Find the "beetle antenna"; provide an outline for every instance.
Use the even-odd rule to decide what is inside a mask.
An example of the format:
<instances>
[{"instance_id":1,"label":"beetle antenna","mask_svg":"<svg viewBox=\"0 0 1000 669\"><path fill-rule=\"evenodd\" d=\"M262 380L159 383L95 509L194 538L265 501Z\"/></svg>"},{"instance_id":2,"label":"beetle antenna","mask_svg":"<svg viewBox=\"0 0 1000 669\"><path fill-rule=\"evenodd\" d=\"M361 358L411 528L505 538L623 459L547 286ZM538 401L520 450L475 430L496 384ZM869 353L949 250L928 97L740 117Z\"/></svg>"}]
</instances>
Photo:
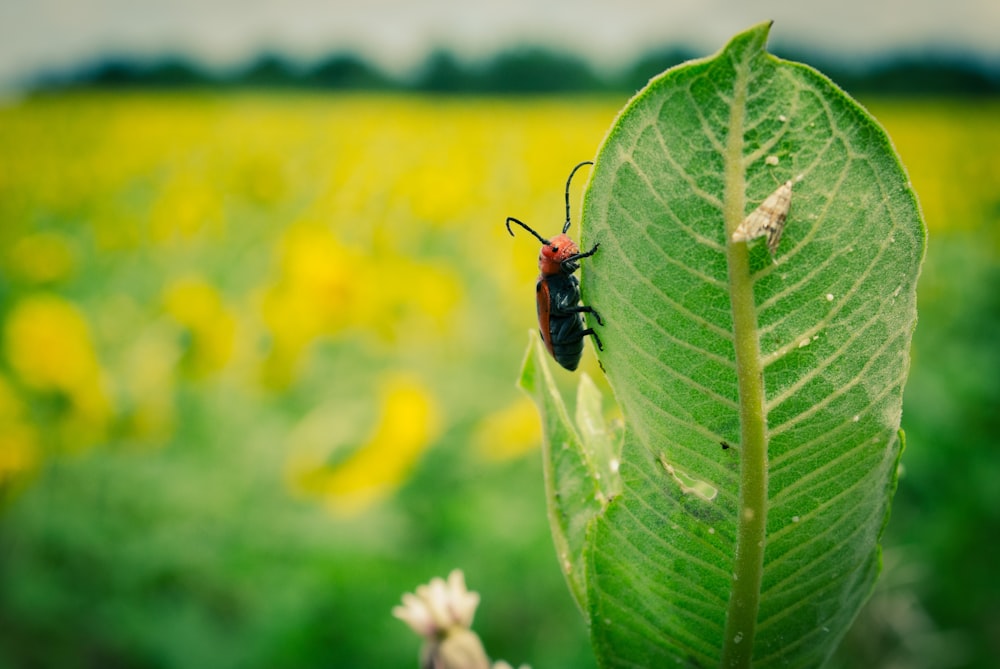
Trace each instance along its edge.
<instances>
[{"instance_id":1,"label":"beetle antenna","mask_svg":"<svg viewBox=\"0 0 1000 669\"><path fill-rule=\"evenodd\" d=\"M515 236L510 226L511 222L513 222L519 225L525 229L538 239L543 245L550 245L550 241L544 238L534 230L518 219L509 216L506 221L506 227L511 236Z\"/></svg>"},{"instance_id":2,"label":"beetle antenna","mask_svg":"<svg viewBox=\"0 0 1000 669\"><path fill-rule=\"evenodd\" d=\"M565 193L566 211L566 220L562 232L566 233L570 226L570 207L569 192L572 179L578 169L585 165L593 165L593 161L584 161L575 166L571 172L567 181Z\"/></svg>"}]
</instances>

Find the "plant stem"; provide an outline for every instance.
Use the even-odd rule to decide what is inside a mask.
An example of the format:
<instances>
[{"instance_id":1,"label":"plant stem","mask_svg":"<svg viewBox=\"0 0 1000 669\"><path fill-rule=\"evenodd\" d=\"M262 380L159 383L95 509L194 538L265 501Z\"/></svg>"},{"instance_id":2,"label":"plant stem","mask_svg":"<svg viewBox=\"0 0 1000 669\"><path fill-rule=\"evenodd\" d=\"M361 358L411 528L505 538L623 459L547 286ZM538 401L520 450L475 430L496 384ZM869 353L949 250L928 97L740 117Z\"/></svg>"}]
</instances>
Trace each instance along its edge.
<instances>
[{"instance_id":1,"label":"plant stem","mask_svg":"<svg viewBox=\"0 0 1000 669\"><path fill-rule=\"evenodd\" d=\"M763 572L763 559L765 550L768 476L766 422L764 406L763 370L760 356L753 288L750 272L748 244L741 242L733 243L730 236L743 218L745 205L744 119L749 73L749 61L755 49L749 46L742 62L737 64L726 154L725 214L729 289L731 298L741 426L739 506L737 524L737 538L730 598L727 613L721 666L727 668L750 668Z\"/></svg>"}]
</instances>

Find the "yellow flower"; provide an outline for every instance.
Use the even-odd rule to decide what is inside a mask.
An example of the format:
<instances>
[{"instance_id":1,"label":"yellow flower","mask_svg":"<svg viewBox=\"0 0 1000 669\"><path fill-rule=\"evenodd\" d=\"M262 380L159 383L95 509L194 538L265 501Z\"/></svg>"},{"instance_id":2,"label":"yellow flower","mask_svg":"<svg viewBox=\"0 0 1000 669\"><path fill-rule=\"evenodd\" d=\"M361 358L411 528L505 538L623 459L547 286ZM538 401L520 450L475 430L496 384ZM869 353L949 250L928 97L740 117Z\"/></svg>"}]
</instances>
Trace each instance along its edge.
<instances>
[{"instance_id":1,"label":"yellow flower","mask_svg":"<svg viewBox=\"0 0 1000 669\"><path fill-rule=\"evenodd\" d=\"M8 481L25 475L36 467L38 459L37 434L33 428L25 422L23 404L6 380L0 375L0 491Z\"/></svg>"},{"instance_id":2,"label":"yellow flower","mask_svg":"<svg viewBox=\"0 0 1000 669\"><path fill-rule=\"evenodd\" d=\"M35 294L23 299L13 308L5 324L5 353L11 367L27 388L42 393L58 393L68 399L68 407L59 417L55 427L61 442L70 449L86 447L103 438L113 413L113 408L102 378L102 373L91 339L89 329L81 313L74 305L62 298L51 294Z\"/></svg>"},{"instance_id":3,"label":"yellow flower","mask_svg":"<svg viewBox=\"0 0 1000 669\"><path fill-rule=\"evenodd\" d=\"M99 368L87 325L80 311L68 301L55 295L38 293L24 298L11 311L5 325L5 352L10 365L26 386L38 391L59 391L69 394L94 384L99 374Z\"/></svg>"},{"instance_id":4,"label":"yellow flower","mask_svg":"<svg viewBox=\"0 0 1000 669\"><path fill-rule=\"evenodd\" d=\"M360 283L359 273L363 271L363 266L358 256L336 240L330 230L317 224L300 223L287 230L281 242L278 275L264 291L261 302L262 318L271 336L271 350L264 369L265 381L272 387L281 388L293 379L301 355L317 337L339 332L358 310Z\"/></svg>"},{"instance_id":5,"label":"yellow flower","mask_svg":"<svg viewBox=\"0 0 1000 669\"><path fill-rule=\"evenodd\" d=\"M205 232L218 234L222 232L224 223L222 204L217 186L209 183L204 174L193 173L188 169L177 170L176 175L165 184L150 212L150 230L153 240L162 243L166 243L190 239Z\"/></svg>"},{"instance_id":6,"label":"yellow flower","mask_svg":"<svg viewBox=\"0 0 1000 669\"><path fill-rule=\"evenodd\" d=\"M123 354L125 363L121 381L123 388L128 394L128 410L126 427L131 438L149 442L163 441L171 434L175 419L174 393L176 363L180 357L179 346L164 328L149 328L142 333Z\"/></svg>"},{"instance_id":7,"label":"yellow flower","mask_svg":"<svg viewBox=\"0 0 1000 669\"><path fill-rule=\"evenodd\" d=\"M541 445L541 426L537 410L530 398L524 397L485 418L476 429L474 440L478 451L486 458L499 461L515 458Z\"/></svg>"},{"instance_id":8,"label":"yellow flower","mask_svg":"<svg viewBox=\"0 0 1000 669\"><path fill-rule=\"evenodd\" d=\"M393 375L384 383L380 393L381 417L366 442L338 464L329 467L314 453L298 453L290 461L289 471L294 487L301 492L323 498L331 510L338 515L351 516L359 514L380 500L388 496L402 484L420 456L437 436L440 421L436 402L421 383L405 375Z\"/></svg>"},{"instance_id":9,"label":"yellow flower","mask_svg":"<svg viewBox=\"0 0 1000 669\"><path fill-rule=\"evenodd\" d=\"M186 328L192 337L185 361L187 369L193 376L201 377L220 370L228 363L234 350L236 335L236 319L224 303L222 297L213 285L198 277L190 277L173 282L166 290L163 298L166 310L178 323Z\"/></svg>"},{"instance_id":10,"label":"yellow flower","mask_svg":"<svg viewBox=\"0 0 1000 669\"><path fill-rule=\"evenodd\" d=\"M460 277L449 268L429 263L416 262L408 258L392 254L386 254L371 259L366 268L368 273L359 289L363 294L352 317L352 324L365 329L386 341L397 341L402 338L418 337L422 334L439 338L447 335L452 322L451 318L462 296Z\"/></svg>"}]
</instances>

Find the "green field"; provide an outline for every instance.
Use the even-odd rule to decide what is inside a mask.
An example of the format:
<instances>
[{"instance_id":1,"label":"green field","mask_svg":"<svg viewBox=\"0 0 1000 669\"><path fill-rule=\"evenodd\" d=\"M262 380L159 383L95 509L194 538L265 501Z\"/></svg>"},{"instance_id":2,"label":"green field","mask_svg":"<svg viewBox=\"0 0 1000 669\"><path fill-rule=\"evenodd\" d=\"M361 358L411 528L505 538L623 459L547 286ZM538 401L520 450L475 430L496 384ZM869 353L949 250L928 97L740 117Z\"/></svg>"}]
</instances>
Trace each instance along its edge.
<instances>
[{"instance_id":1,"label":"green field","mask_svg":"<svg viewBox=\"0 0 1000 669\"><path fill-rule=\"evenodd\" d=\"M593 667L584 626L568 595L551 546L542 492L538 418L514 385L533 317L536 246L503 230L505 216L517 216L545 233L563 218L562 188L569 167L593 155L623 100L607 98L504 99L185 93L89 93L36 98L0 107L0 667L413 667L419 642L390 612L404 591L459 566L483 599L474 625L492 656L540 667ZM987 667L1000 652L1000 492L1000 411L1000 167L1000 102L870 100L868 106L892 136L920 199L930 232L903 424L908 436L904 470L885 542L885 572L870 606L841 651L842 666ZM599 380L600 372L588 351L582 368Z\"/></svg>"}]
</instances>

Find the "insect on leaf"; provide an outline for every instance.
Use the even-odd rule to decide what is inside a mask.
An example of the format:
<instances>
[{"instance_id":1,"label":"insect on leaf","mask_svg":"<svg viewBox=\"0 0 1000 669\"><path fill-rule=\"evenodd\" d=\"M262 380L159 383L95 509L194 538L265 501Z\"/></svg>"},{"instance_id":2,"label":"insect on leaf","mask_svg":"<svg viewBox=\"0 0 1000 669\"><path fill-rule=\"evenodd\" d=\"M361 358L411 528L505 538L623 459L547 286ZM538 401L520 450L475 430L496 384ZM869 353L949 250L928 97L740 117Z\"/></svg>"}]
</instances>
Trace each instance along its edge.
<instances>
[{"instance_id":1,"label":"insect on leaf","mask_svg":"<svg viewBox=\"0 0 1000 669\"><path fill-rule=\"evenodd\" d=\"M780 186L771 194L741 222L732 235L732 242L748 242L760 237L766 237L768 249L773 256L776 252L790 208L793 182L800 180L801 176L794 180L789 180Z\"/></svg>"}]
</instances>

